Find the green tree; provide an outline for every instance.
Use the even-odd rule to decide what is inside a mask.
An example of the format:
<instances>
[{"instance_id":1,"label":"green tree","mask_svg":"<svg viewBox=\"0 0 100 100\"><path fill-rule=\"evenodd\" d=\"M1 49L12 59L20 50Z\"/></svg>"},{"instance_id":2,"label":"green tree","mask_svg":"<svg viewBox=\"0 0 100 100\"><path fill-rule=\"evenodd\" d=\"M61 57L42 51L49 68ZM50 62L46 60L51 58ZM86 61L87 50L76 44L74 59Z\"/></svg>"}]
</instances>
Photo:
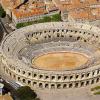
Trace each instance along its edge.
<instances>
[{"instance_id":1,"label":"green tree","mask_svg":"<svg viewBox=\"0 0 100 100\"><path fill-rule=\"evenodd\" d=\"M0 17L3 18L6 16L6 13L2 7L1 5L0 8Z\"/></svg>"},{"instance_id":2,"label":"green tree","mask_svg":"<svg viewBox=\"0 0 100 100\"><path fill-rule=\"evenodd\" d=\"M40 100L37 98L37 94L32 90L31 89L31 88L27 86L22 86L24 87L20 87L20 88L16 90L16 94L20 100Z\"/></svg>"}]
</instances>

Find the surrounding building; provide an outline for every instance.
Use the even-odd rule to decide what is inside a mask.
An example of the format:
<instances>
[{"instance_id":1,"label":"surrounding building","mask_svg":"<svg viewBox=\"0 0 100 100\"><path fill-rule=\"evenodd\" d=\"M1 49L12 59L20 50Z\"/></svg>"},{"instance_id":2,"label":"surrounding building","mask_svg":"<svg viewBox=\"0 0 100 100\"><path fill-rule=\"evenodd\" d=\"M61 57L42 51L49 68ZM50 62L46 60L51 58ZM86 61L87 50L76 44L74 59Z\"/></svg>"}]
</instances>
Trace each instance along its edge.
<instances>
[{"instance_id":1,"label":"surrounding building","mask_svg":"<svg viewBox=\"0 0 100 100\"><path fill-rule=\"evenodd\" d=\"M100 20L100 0L52 0L57 7L61 10L62 14L62 19L65 21L70 20L68 21L72 21L75 20L80 22L84 21L88 21L86 22L91 21Z\"/></svg>"},{"instance_id":2,"label":"surrounding building","mask_svg":"<svg viewBox=\"0 0 100 100\"><path fill-rule=\"evenodd\" d=\"M55 6L56 5L51 2L53 1L46 2L48 1L40 0L41 1L33 0L22 0L24 1L20 0L1 0L1 3L7 13L12 19L12 20L15 24L25 22L33 21L41 19L45 16L49 16L59 13L59 11L57 7Z\"/></svg>"},{"instance_id":3,"label":"surrounding building","mask_svg":"<svg viewBox=\"0 0 100 100\"><path fill-rule=\"evenodd\" d=\"M23 22L27 22L37 20L43 18L45 16L50 16L56 13L60 13L58 12L61 11L62 20L64 21L68 21L75 22L73 21L84 22L89 22L93 21L100 20L100 0L38 0L40 1L34 0L1 0L1 3L4 8L9 16L10 16L15 24Z\"/></svg>"}]
</instances>

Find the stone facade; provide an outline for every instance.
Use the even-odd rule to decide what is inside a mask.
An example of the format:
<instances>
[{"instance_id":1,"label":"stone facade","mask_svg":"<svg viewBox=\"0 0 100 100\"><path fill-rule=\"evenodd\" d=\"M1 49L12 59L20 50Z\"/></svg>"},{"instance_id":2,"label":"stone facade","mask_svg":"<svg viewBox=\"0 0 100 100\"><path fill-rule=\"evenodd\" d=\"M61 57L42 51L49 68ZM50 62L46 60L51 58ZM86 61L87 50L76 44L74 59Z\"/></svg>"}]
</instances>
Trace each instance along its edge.
<instances>
[{"instance_id":1,"label":"stone facade","mask_svg":"<svg viewBox=\"0 0 100 100\"><path fill-rule=\"evenodd\" d=\"M89 25L78 23L55 22L54 22L53 23L37 24L23 28L20 29L13 32L4 39L1 46L2 46L2 66L4 73L5 73L17 82L19 82L24 85L27 85L34 89L63 89L72 88L85 87L85 86L94 84L100 82L100 67L98 61L99 63L99 54L95 52L98 48L100 45L100 34L99 36L100 30L96 27L94 27ZM91 59L93 58L92 62L88 64L89 65L84 68L76 69L75 70L55 71L51 71L39 69L31 67L31 61L30 63L32 52L34 56L34 53L35 49L43 53L48 52L48 50L51 50L51 45L52 46L56 48L52 49L52 50L57 51L58 51L57 47L62 47L62 46L75 50L73 51L78 50L78 52L84 52L90 55ZM31 45L36 46L34 49L28 48ZM22 57L25 57L27 62L23 61ZM44 52L40 50L43 50L40 48L44 48ZM29 56L26 55L30 53L31 55ZM50 43L47 46L46 43ZM25 49L23 51L23 48L27 48ZM54 43L58 42L58 44ZM90 45L85 45L88 44Z\"/></svg>"}]
</instances>

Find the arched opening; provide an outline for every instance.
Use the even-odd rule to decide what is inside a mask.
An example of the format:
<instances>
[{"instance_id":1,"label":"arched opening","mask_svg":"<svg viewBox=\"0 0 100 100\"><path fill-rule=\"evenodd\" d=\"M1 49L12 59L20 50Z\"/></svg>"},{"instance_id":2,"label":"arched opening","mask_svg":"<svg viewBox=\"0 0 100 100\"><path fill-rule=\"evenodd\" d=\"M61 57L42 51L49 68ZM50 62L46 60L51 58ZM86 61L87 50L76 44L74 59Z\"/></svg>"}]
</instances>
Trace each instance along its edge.
<instances>
[{"instance_id":1,"label":"arched opening","mask_svg":"<svg viewBox=\"0 0 100 100\"><path fill-rule=\"evenodd\" d=\"M72 88L72 83L70 83L69 86L69 88Z\"/></svg>"},{"instance_id":2,"label":"arched opening","mask_svg":"<svg viewBox=\"0 0 100 100\"><path fill-rule=\"evenodd\" d=\"M77 40L81 39L79 38L81 37L77 37Z\"/></svg>"},{"instance_id":3,"label":"arched opening","mask_svg":"<svg viewBox=\"0 0 100 100\"><path fill-rule=\"evenodd\" d=\"M18 72L20 72L20 69L18 69Z\"/></svg>"},{"instance_id":4,"label":"arched opening","mask_svg":"<svg viewBox=\"0 0 100 100\"><path fill-rule=\"evenodd\" d=\"M49 85L47 84L45 84L45 88L49 88Z\"/></svg>"},{"instance_id":5,"label":"arched opening","mask_svg":"<svg viewBox=\"0 0 100 100\"><path fill-rule=\"evenodd\" d=\"M86 81L86 85L89 85L89 81Z\"/></svg>"},{"instance_id":6,"label":"arched opening","mask_svg":"<svg viewBox=\"0 0 100 100\"><path fill-rule=\"evenodd\" d=\"M94 78L91 82L91 84L94 84Z\"/></svg>"},{"instance_id":7,"label":"arched opening","mask_svg":"<svg viewBox=\"0 0 100 100\"><path fill-rule=\"evenodd\" d=\"M81 78L84 78L84 74L83 75L82 73Z\"/></svg>"},{"instance_id":8,"label":"arched opening","mask_svg":"<svg viewBox=\"0 0 100 100\"><path fill-rule=\"evenodd\" d=\"M90 73L88 73L87 72L86 77L89 77Z\"/></svg>"},{"instance_id":9,"label":"arched opening","mask_svg":"<svg viewBox=\"0 0 100 100\"><path fill-rule=\"evenodd\" d=\"M43 75L39 75L40 80L42 77L43 79Z\"/></svg>"},{"instance_id":10,"label":"arched opening","mask_svg":"<svg viewBox=\"0 0 100 100\"><path fill-rule=\"evenodd\" d=\"M97 74L99 74L99 70L97 70Z\"/></svg>"},{"instance_id":11,"label":"arched opening","mask_svg":"<svg viewBox=\"0 0 100 100\"><path fill-rule=\"evenodd\" d=\"M36 86L37 84L37 82L33 82L33 86Z\"/></svg>"},{"instance_id":12,"label":"arched opening","mask_svg":"<svg viewBox=\"0 0 100 100\"><path fill-rule=\"evenodd\" d=\"M35 77L38 75L36 74L32 75Z\"/></svg>"},{"instance_id":13,"label":"arched opening","mask_svg":"<svg viewBox=\"0 0 100 100\"><path fill-rule=\"evenodd\" d=\"M70 81L73 77L74 76L70 76Z\"/></svg>"},{"instance_id":14,"label":"arched opening","mask_svg":"<svg viewBox=\"0 0 100 100\"><path fill-rule=\"evenodd\" d=\"M92 74L94 77L95 72L93 70Z\"/></svg>"},{"instance_id":15,"label":"arched opening","mask_svg":"<svg viewBox=\"0 0 100 100\"><path fill-rule=\"evenodd\" d=\"M28 73L28 76L31 76L31 73Z\"/></svg>"},{"instance_id":16,"label":"arched opening","mask_svg":"<svg viewBox=\"0 0 100 100\"><path fill-rule=\"evenodd\" d=\"M76 75L76 80L79 76L80 75Z\"/></svg>"},{"instance_id":17,"label":"arched opening","mask_svg":"<svg viewBox=\"0 0 100 100\"><path fill-rule=\"evenodd\" d=\"M67 76L64 76L64 80L68 79L67 78Z\"/></svg>"},{"instance_id":18,"label":"arched opening","mask_svg":"<svg viewBox=\"0 0 100 100\"><path fill-rule=\"evenodd\" d=\"M26 80L25 79L22 80L24 84L25 82L26 84Z\"/></svg>"},{"instance_id":19,"label":"arched opening","mask_svg":"<svg viewBox=\"0 0 100 100\"><path fill-rule=\"evenodd\" d=\"M49 77L50 76L45 76L45 79L48 79Z\"/></svg>"},{"instance_id":20,"label":"arched opening","mask_svg":"<svg viewBox=\"0 0 100 100\"><path fill-rule=\"evenodd\" d=\"M43 88L43 84L41 83L39 83L39 87L42 88Z\"/></svg>"},{"instance_id":21,"label":"arched opening","mask_svg":"<svg viewBox=\"0 0 100 100\"><path fill-rule=\"evenodd\" d=\"M66 88L67 86L67 84L65 84L64 83L63 88Z\"/></svg>"},{"instance_id":22,"label":"arched opening","mask_svg":"<svg viewBox=\"0 0 100 100\"><path fill-rule=\"evenodd\" d=\"M96 81L96 83L99 82L99 78L97 78Z\"/></svg>"},{"instance_id":23,"label":"arched opening","mask_svg":"<svg viewBox=\"0 0 100 100\"><path fill-rule=\"evenodd\" d=\"M62 79L61 78L61 76L58 76L58 80Z\"/></svg>"},{"instance_id":24,"label":"arched opening","mask_svg":"<svg viewBox=\"0 0 100 100\"><path fill-rule=\"evenodd\" d=\"M18 77L18 81L20 81L20 77Z\"/></svg>"},{"instance_id":25,"label":"arched opening","mask_svg":"<svg viewBox=\"0 0 100 100\"><path fill-rule=\"evenodd\" d=\"M84 82L81 82L81 86L84 86Z\"/></svg>"},{"instance_id":26,"label":"arched opening","mask_svg":"<svg viewBox=\"0 0 100 100\"><path fill-rule=\"evenodd\" d=\"M23 71L23 74L25 74L25 71Z\"/></svg>"},{"instance_id":27,"label":"arched opening","mask_svg":"<svg viewBox=\"0 0 100 100\"><path fill-rule=\"evenodd\" d=\"M28 85L32 84L31 83L30 79L29 81L28 79Z\"/></svg>"},{"instance_id":28,"label":"arched opening","mask_svg":"<svg viewBox=\"0 0 100 100\"><path fill-rule=\"evenodd\" d=\"M75 87L77 88L78 87L78 83L75 83Z\"/></svg>"},{"instance_id":29,"label":"arched opening","mask_svg":"<svg viewBox=\"0 0 100 100\"><path fill-rule=\"evenodd\" d=\"M59 33L58 35L57 33L57 37L60 37Z\"/></svg>"},{"instance_id":30,"label":"arched opening","mask_svg":"<svg viewBox=\"0 0 100 100\"><path fill-rule=\"evenodd\" d=\"M53 84L51 84L51 89L54 89L55 87L55 85Z\"/></svg>"},{"instance_id":31,"label":"arched opening","mask_svg":"<svg viewBox=\"0 0 100 100\"><path fill-rule=\"evenodd\" d=\"M60 89L61 88L61 84L57 84L57 88Z\"/></svg>"},{"instance_id":32,"label":"arched opening","mask_svg":"<svg viewBox=\"0 0 100 100\"><path fill-rule=\"evenodd\" d=\"M52 80L55 79L55 76L52 76L51 78Z\"/></svg>"},{"instance_id":33,"label":"arched opening","mask_svg":"<svg viewBox=\"0 0 100 100\"><path fill-rule=\"evenodd\" d=\"M8 46L8 48L8 53L10 50Z\"/></svg>"}]
</instances>

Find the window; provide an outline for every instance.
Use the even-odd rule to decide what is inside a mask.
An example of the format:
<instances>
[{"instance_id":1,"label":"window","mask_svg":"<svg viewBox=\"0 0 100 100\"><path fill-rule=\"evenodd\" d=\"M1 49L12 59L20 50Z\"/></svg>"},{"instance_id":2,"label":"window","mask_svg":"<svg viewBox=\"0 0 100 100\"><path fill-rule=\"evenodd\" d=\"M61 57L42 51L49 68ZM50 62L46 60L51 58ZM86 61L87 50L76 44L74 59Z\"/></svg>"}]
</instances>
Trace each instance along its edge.
<instances>
[{"instance_id":1,"label":"window","mask_svg":"<svg viewBox=\"0 0 100 100\"><path fill-rule=\"evenodd\" d=\"M9 48L8 46L8 53L10 49Z\"/></svg>"},{"instance_id":2,"label":"window","mask_svg":"<svg viewBox=\"0 0 100 100\"><path fill-rule=\"evenodd\" d=\"M19 68L18 71L19 72L20 72Z\"/></svg>"},{"instance_id":3,"label":"window","mask_svg":"<svg viewBox=\"0 0 100 100\"><path fill-rule=\"evenodd\" d=\"M79 76L80 75L76 75L76 80Z\"/></svg>"},{"instance_id":4,"label":"window","mask_svg":"<svg viewBox=\"0 0 100 100\"><path fill-rule=\"evenodd\" d=\"M97 74L99 74L99 70L97 70Z\"/></svg>"},{"instance_id":5,"label":"window","mask_svg":"<svg viewBox=\"0 0 100 100\"><path fill-rule=\"evenodd\" d=\"M37 84L37 82L33 82L33 84Z\"/></svg>"},{"instance_id":6,"label":"window","mask_svg":"<svg viewBox=\"0 0 100 100\"><path fill-rule=\"evenodd\" d=\"M81 86L84 86L84 82L81 82Z\"/></svg>"},{"instance_id":7,"label":"window","mask_svg":"<svg viewBox=\"0 0 100 100\"><path fill-rule=\"evenodd\" d=\"M23 81L24 84L26 82L24 78Z\"/></svg>"},{"instance_id":8,"label":"window","mask_svg":"<svg viewBox=\"0 0 100 100\"><path fill-rule=\"evenodd\" d=\"M59 37L59 34L57 34L57 37Z\"/></svg>"},{"instance_id":9,"label":"window","mask_svg":"<svg viewBox=\"0 0 100 100\"><path fill-rule=\"evenodd\" d=\"M64 80L68 79L67 78L67 76L64 76Z\"/></svg>"},{"instance_id":10,"label":"window","mask_svg":"<svg viewBox=\"0 0 100 100\"><path fill-rule=\"evenodd\" d=\"M58 80L61 79L61 76L58 76Z\"/></svg>"},{"instance_id":11,"label":"window","mask_svg":"<svg viewBox=\"0 0 100 100\"><path fill-rule=\"evenodd\" d=\"M40 75L39 78L43 78L43 75Z\"/></svg>"},{"instance_id":12,"label":"window","mask_svg":"<svg viewBox=\"0 0 100 100\"><path fill-rule=\"evenodd\" d=\"M60 89L61 88L61 84L57 84L57 88Z\"/></svg>"},{"instance_id":13,"label":"window","mask_svg":"<svg viewBox=\"0 0 100 100\"><path fill-rule=\"evenodd\" d=\"M52 76L51 78L52 80L55 79L55 76Z\"/></svg>"},{"instance_id":14,"label":"window","mask_svg":"<svg viewBox=\"0 0 100 100\"><path fill-rule=\"evenodd\" d=\"M99 78L98 79L97 77L96 82L99 82Z\"/></svg>"},{"instance_id":15,"label":"window","mask_svg":"<svg viewBox=\"0 0 100 100\"><path fill-rule=\"evenodd\" d=\"M20 77L18 77L18 81L20 81Z\"/></svg>"},{"instance_id":16,"label":"window","mask_svg":"<svg viewBox=\"0 0 100 100\"><path fill-rule=\"evenodd\" d=\"M71 38L73 36L70 35L69 37Z\"/></svg>"},{"instance_id":17,"label":"window","mask_svg":"<svg viewBox=\"0 0 100 100\"><path fill-rule=\"evenodd\" d=\"M92 74L94 77L95 72L93 70Z\"/></svg>"},{"instance_id":18,"label":"window","mask_svg":"<svg viewBox=\"0 0 100 100\"><path fill-rule=\"evenodd\" d=\"M25 71L23 71L23 74L25 74Z\"/></svg>"},{"instance_id":19,"label":"window","mask_svg":"<svg viewBox=\"0 0 100 100\"><path fill-rule=\"evenodd\" d=\"M65 84L64 83L63 88L66 88L67 86L67 84Z\"/></svg>"},{"instance_id":20,"label":"window","mask_svg":"<svg viewBox=\"0 0 100 100\"><path fill-rule=\"evenodd\" d=\"M74 76L70 76L70 79L74 78L72 77Z\"/></svg>"},{"instance_id":21,"label":"window","mask_svg":"<svg viewBox=\"0 0 100 100\"><path fill-rule=\"evenodd\" d=\"M84 74L82 74L81 77L82 79L84 76Z\"/></svg>"},{"instance_id":22,"label":"window","mask_svg":"<svg viewBox=\"0 0 100 100\"><path fill-rule=\"evenodd\" d=\"M90 73L86 73L88 74L85 76L89 77Z\"/></svg>"},{"instance_id":23,"label":"window","mask_svg":"<svg viewBox=\"0 0 100 100\"><path fill-rule=\"evenodd\" d=\"M32 75L35 77L38 75L36 74Z\"/></svg>"},{"instance_id":24,"label":"window","mask_svg":"<svg viewBox=\"0 0 100 100\"><path fill-rule=\"evenodd\" d=\"M46 76L45 75L45 79L48 79L50 77Z\"/></svg>"},{"instance_id":25,"label":"window","mask_svg":"<svg viewBox=\"0 0 100 100\"><path fill-rule=\"evenodd\" d=\"M32 81L28 80L28 84L31 84L31 82Z\"/></svg>"},{"instance_id":26,"label":"window","mask_svg":"<svg viewBox=\"0 0 100 100\"><path fill-rule=\"evenodd\" d=\"M92 85L94 82L94 80L92 80L91 83Z\"/></svg>"},{"instance_id":27,"label":"window","mask_svg":"<svg viewBox=\"0 0 100 100\"><path fill-rule=\"evenodd\" d=\"M49 85L47 84L45 84L45 88L49 88Z\"/></svg>"},{"instance_id":28,"label":"window","mask_svg":"<svg viewBox=\"0 0 100 100\"><path fill-rule=\"evenodd\" d=\"M30 74L32 73L28 73L28 76L32 75Z\"/></svg>"},{"instance_id":29,"label":"window","mask_svg":"<svg viewBox=\"0 0 100 100\"><path fill-rule=\"evenodd\" d=\"M78 83L75 83L75 87L78 87Z\"/></svg>"},{"instance_id":30,"label":"window","mask_svg":"<svg viewBox=\"0 0 100 100\"><path fill-rule=\"evenodd\" d=\"M43 86L43 84L41 83L39 83L39 87L42 88Z\"/></svg>"},{"instance_id":31,"label":"window","mask_svg":"<svg viewBox=\"0 0 100 100\"><path fill-rule=\"evenodd\" d=\"M86 85L89 85L89 81L86 81Z\"/></svg>"},{"instance_id":32,"label":"window","mask_svg":"<svg viewBox=\"0 0 100 100\"><path fill-rule=\"evenodd\" d=\"M55 85L53 84L51 84L51 88L54 89L55 87Z\"/></svg>"},{"instance_id":33,"label":"window","mask_svg":"<svg viewBox=\"0 0 100 100\"><path fill-rule=\"evenodd\" d=\"M73 83L69 84L69 88L73 87L72 86L72 84Z\"/></svg>"},{"instance_id":34,"label":"window","mask_svg":"<svg viewBox=\"0 0 100 100\"><path fill-rule=\"evenodd\" d=\"M81 39L79 38L81 37L77 37L77 40Z\"/></svg>"}]
</instances>

